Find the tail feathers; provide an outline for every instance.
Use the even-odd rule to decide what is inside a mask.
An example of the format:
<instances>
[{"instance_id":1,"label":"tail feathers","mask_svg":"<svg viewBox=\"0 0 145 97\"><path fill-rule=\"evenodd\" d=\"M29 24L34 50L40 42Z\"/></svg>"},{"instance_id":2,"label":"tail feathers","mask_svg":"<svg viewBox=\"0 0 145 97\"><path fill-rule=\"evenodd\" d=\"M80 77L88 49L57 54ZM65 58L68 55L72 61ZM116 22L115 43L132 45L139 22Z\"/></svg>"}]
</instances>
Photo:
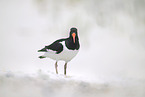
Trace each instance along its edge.
<instances>
[{"instance_id":1,"label":"tail feathers","mask_svg":"<svg viewBox=\"0 0 145 97\"><path fill-rule=\"evenodd\" d=\"M37 51L40 52L46 52L46 49L44 48L40 50Z\"/></svg>"},{"instance_id":2,"label":"tail feathers","mask_svg":"<svg viewBox=\"0 0 145 97\"><path fill-rule=\"evenodd\" d=\"M39 56L40 59L47 58L44 56Z\"/></svg>"}]
</instances>

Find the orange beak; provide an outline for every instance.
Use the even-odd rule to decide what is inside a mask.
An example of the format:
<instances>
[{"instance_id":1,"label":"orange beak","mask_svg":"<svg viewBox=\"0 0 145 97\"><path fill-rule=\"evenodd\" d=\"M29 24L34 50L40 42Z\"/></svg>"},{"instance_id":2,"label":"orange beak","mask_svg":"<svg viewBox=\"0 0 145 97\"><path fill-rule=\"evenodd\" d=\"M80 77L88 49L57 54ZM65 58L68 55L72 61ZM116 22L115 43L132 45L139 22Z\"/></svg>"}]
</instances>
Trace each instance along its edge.
<instances>
[{"instance_id":1,"label":"orange beak","mask_svg":"<svg viewBox=\"0 0 145 97\"><path fill-rule=\"evenodd\" d=\"M74 43L75 43L75 38L76 34L74 33L72 33L72 35Z\"/></svg>"}]
</instances>

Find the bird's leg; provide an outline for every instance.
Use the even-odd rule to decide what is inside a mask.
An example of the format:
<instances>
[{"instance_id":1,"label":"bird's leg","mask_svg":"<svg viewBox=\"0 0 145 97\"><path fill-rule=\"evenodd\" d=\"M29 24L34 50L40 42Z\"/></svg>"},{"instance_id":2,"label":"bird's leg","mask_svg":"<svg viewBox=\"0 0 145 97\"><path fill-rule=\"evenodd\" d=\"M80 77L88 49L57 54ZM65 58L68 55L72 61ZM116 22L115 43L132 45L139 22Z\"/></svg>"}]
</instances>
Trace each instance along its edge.
<instances>
[{"instance_id":1,"label":"bird's leg","mask_svg":"<svg viewBox=\"0 0 145 97\"><path fill-rule=\"evenodd\" d=\"M64 68L64 75L66 75L67 63L65 63Z\"/></svg>"},{"instance_id":2,"label":"bird's leg","mask_svg":"<svg viewBox=\"0 0 145 97\"><path fill-rule=\"evenodd\" d=\"M57 60L55 64L56 74L58 74L58 70L57 69L58 65L57 64Z\"/></svg>"}]
</instances>

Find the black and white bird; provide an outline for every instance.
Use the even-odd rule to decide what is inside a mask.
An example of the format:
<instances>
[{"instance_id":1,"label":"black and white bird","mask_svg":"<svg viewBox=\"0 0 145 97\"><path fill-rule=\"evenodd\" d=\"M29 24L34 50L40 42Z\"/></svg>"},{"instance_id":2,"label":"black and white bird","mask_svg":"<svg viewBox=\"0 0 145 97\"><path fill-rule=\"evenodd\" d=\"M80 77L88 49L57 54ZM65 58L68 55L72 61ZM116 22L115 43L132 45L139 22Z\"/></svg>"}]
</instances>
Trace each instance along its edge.
<instances>
[{"instance_id":1,"label":"black and white bird","mask_svg":"<svg viewBox=\"0 0 145 97\"><path fill-rule=\"evenodd\" d=\"M76 28L71 28L70 30L70 34L68 38L60 39L55 41L51 44L47 46L46 46L40 50L37 51L39 52L43 52L45 53L41 56L39 56L40 59L44 58L48 58L46 57L56 60L55 67L57 75L58 73L57 67L58 67L57 63L60 59L61 60L65 61L64 69L64 73L66 76L66 73L67 63L73 59L77 54L79 50L80 46L79 41L77 30Z\"/></svg>"}]
</instances>

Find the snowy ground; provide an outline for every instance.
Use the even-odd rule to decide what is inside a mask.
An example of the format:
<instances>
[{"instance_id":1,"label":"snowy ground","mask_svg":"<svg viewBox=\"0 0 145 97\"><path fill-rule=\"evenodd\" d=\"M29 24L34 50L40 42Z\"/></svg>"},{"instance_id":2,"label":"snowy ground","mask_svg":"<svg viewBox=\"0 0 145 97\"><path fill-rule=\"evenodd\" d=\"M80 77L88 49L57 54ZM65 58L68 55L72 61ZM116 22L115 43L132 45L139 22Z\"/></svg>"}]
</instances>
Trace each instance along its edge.
<instances>
[{"instance_id":1,"label":"snowy ground","mask_svg":"<svg viewBox=\"0 0 145 97\"><path fill-rule=\"evenodd\" d=\"M40 71L36 74L26 74L18 72L0 72L0 97L144 97L145 95L145 91L144 93L145 87L145 82L140 80L135 80L131 79L127 80L121 80L121 79L116 81L110 80L98 79L101 81L98 81L92 82L84 78L79 77L69 76L58 75L51 73L50 72L46 73Z\"/></svg>"}]
</instances>

